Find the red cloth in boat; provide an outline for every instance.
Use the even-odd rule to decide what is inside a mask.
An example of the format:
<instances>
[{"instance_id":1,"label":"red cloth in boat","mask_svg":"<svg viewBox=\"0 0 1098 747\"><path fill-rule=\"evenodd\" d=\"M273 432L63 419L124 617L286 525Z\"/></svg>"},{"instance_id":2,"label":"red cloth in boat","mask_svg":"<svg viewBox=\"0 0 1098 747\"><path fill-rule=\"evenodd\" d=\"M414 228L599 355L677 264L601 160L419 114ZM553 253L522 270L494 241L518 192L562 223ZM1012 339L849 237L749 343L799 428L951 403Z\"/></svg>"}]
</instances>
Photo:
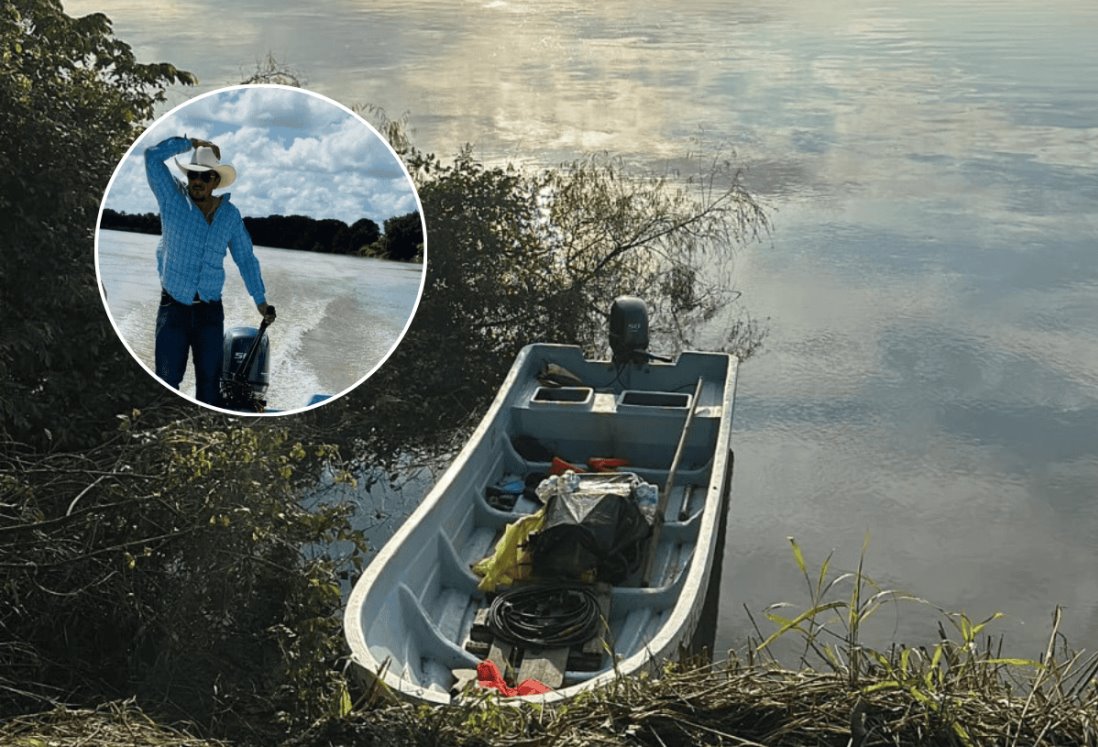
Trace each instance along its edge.
<instances>
[{"instance_id":1,"label":"red cloth in boat","mask_svg":"<svg viewBox=\"0 0 1098 747\"><path fill-rule=\"evenodd\" d=\"M489 660L480 662L477 667L478 683L479 687L493 688L498 690L507 697L532 695L551 692L552 688L535 679L528 679L513 687L508 685L496 664Z\"/></svg>"}]
</instances>

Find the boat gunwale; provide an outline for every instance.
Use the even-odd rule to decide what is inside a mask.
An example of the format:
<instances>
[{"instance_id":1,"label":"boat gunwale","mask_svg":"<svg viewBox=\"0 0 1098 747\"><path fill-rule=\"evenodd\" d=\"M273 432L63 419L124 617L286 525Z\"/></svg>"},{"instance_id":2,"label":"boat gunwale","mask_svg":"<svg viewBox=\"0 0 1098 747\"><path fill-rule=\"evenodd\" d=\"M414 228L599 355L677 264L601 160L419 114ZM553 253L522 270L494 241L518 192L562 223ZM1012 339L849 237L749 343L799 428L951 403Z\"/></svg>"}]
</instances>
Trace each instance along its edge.
<instances>
[{"instance_id":1,"label":"boat gunwale","mask_svg":"<svg viewBox=\"0 0 1098 747\"><path fill-rule=\"evenodd\" d=\"M681 586L681 590L653 638L634 654L586 680L543 694L514 700L548 704L565 700L582 692L605 685L620 676L634 673L672 653L674 648L693 633L704 601L697 592L704 594L715 559L712 555L730 460L732 418L739 359L728 353L694 353L698 355L727 357L725 377L721 387L720 420L713 451L709 482L691 560L683 572L685 578L671 579L667 586ZM405 541L436 508L491 431L499 425L520 374L527 369L528 359L541 351L564 350L582 352L577 346L538 343L524 346L499 387L491 405L458 454L409 516L383 546L355 583L344 610L344 629L354 666L369 678L381 678L385 685L401 697L441 705L452 703L451 695L408 680L391 671L389 660L378 661L370 651L361 618L361 610L378 577L402 547Z\"/></svg>"}]
</instances>

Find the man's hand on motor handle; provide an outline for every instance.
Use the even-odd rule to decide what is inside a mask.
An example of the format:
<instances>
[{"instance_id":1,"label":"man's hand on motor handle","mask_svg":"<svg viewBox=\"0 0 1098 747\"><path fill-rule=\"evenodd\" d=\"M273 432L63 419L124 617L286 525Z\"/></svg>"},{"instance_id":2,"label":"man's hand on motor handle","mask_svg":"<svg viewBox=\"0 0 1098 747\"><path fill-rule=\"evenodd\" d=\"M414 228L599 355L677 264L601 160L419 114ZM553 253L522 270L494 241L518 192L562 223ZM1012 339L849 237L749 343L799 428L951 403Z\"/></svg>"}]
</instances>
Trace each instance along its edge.
<instances>
[{"instance_id":1,"label":"man's hand on motor handle","mask_svg":"<svg viewBox=\"0 0 1098 747\"><path fill-rule=\"evenodd\" d=\"M257 304L257 309L263 317L264 320L269 324L274 322L276 318L275 306L265 303Z\"/></svg>"}]
</instances>

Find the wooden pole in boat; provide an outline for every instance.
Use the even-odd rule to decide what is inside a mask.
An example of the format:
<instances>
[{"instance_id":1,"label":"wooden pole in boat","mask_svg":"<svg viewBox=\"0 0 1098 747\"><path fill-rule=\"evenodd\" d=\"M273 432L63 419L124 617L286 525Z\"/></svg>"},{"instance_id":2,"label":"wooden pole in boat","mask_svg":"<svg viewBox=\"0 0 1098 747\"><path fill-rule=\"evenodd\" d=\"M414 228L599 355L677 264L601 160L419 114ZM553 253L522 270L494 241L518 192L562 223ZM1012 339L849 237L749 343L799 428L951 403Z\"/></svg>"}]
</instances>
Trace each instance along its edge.
<instances>
[{"instance_id":1,"label":"wooden pole in boat","mask_svg":"<svg viewBox=\"0 0 1098 747\"><path fill-rule=\"evenodd\" d=\"M704 379L699 376L675 453L671 464L663 490L659 498L651 537L646 555L645 568L642 580L642 586L646 587L650 585L652 571L665 513L673 487L675 478L689 434L700 397Z\"/></svg>"}]
</instances>

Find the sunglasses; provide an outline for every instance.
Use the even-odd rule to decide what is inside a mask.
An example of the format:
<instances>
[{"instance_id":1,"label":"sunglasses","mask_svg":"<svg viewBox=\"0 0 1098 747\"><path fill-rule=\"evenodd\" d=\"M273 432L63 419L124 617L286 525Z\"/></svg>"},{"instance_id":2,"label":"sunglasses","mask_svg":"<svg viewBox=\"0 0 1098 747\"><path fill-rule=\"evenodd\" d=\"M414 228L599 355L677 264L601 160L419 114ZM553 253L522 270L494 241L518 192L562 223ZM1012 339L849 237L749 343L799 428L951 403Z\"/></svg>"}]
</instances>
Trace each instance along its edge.
<instances>
[{"instance_id":1,"label":"sunglasses","mask_svg":"<svg viewBox=\"0 0 1098 747\"><path fill-rule=\"evenodd\" d=\"M197 179L205 183L210 182L216 175L216 171L187 171L188 180Z\"/></svg>"}]
</instances>

